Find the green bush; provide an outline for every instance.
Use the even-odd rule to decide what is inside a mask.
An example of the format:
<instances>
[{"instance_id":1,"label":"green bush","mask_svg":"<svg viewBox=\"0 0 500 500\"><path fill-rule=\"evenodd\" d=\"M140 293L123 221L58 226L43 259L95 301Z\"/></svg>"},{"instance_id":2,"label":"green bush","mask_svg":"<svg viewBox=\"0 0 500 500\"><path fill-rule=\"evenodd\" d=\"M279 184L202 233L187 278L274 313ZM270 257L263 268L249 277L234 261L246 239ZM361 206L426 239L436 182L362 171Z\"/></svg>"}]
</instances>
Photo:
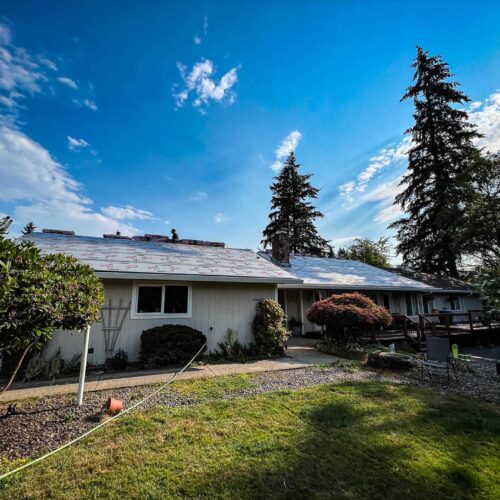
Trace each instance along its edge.
<instances>
[{"instance_id":1,"label":"green bush","mask_svg":"<svg viewBox=\"0 0 500 500\"><path fill-rule=\"evenodd\" d=\"M206 337L202 332L185 325L175 325L167 324L143 331L141 338L141 352L140 356L142 363L149 367L156 367L183 364L190 360L201 348L206 342Z\"/></svg>"},{"instance_id":2,"label":"green bush","mask_svg":"<svg viewBox=\"0 0 500 500\"><path fill-rule=\"evenodd\" d=\"M266 355L283 355L286 347L286 343L291 334L286 328L286 317L282 308L279 303L271 299L262 299L257 302L256 307L256 315L253 324L253 328L256 344L260 352Z\"/></svg>"}]
</instances>

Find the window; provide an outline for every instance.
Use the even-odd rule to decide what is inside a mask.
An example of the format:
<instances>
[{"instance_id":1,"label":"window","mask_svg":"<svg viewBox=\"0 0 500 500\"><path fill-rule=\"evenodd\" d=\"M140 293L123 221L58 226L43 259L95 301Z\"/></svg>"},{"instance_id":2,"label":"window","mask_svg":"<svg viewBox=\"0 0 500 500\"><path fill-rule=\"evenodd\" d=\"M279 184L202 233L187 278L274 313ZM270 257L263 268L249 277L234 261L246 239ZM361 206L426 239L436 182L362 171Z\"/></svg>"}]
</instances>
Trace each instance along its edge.
<instances>
[{"instance_id":1,"label":"window","mask_svg":"<svg viewBox=\"0 0 500 500\"><path fill-rule=\"evenodd\" d=\"M188 286L169 286L164 287L165 292L164 309L164 314L187 314L188 310Z\"/></svg>"},{"instance_id":2,"label":"window","mask_svg":"<svg viewBox=\"0 0 500 500\"><path fill-rule=\"evenodd\" d=\"M405 295L406 309L406 314L409 316L418 315L419 311L417 299L417 296L413 294L406 293Z\"/></svg>"},{"instance_id":3,"label":"window","mask_svg":"<svg viewBox=\"0 0 500 500\"><path fill-rule=\"evenodd\" d=\"M376 304L378 303L377 299L377 295L375 294L371 294L367 296L369 297L368 298L374 302Z\"/></svg>"},{"instance_id":4,"label":"window","mask_svg":"<svg viewBox=\"0 0 500 500\"><path fill-rule=\"evenodd\" d=\"M160 313L162 309L162 286L140 286L139 289L137 304L137 313Z\"/></svg>"},{"instance_id":5,"label":"window","mask_svg":"<svg viewBox=\"0 0 500 500\"><path fill-rule=\"evenodd\" d=\"M136 319L140 318L187 317L191 317L191 286L184 284L135 284L133 291L133 301L131 317Z\"/></svg>"},{"instance_id":6,"label":"window","mask_svg":"<svg viewBox=\"0 0 500 500\"><path fill-rule=\"evenodd\" d=\"M433 297L428 296L424 296L423 299L424 313L429 314L433 312L434 308L434 306Z\"/></svg>"},{"instance_id":7,"label":"window","mask_svg":"<svg viewBox=\"0 0 500 500\"><path fill-rule=\"evenodd\" d=\"M389 312L390 310L390 299L389 295L383 295L383 304L384 308L386 308Z\"/></svg>"},{"instance_id":8,"label":"window","mask_svg":"<svg viewBox=\"0 0 500 500\"><path fill-rule=\"evenodd\" d=\"M461 310L461 308L460 297L456 296L450 296L448 300L450 305L450 309L453 311L457 311Z\"/></svg>"}]
</instances>

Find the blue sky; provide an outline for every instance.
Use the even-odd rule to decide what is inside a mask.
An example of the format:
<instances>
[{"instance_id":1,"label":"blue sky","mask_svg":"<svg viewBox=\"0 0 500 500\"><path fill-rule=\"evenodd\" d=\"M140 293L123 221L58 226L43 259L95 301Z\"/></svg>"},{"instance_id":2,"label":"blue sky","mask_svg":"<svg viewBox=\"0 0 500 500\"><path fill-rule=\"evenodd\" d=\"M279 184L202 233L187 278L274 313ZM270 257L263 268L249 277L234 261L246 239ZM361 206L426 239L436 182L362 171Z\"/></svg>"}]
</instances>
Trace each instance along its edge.
<instances>
[{"instance_id":1,"label":"blue sky","mask_svg":"<svg viewBox=\"0 0 500 500\"><path fill-rule=\"evenodd\" d=\"M0 212L15 217L14 234L30 219L39 227L73 229L79 234L100 234L118 229L127 234L148 232L167 233L175 226L182 237L223 241L231 246L257 248L267 221L270 198L269 186L283 151L294 146L304 173L314 173L313 184L321 190L318 206L326 216L317 223L321 234L338 246L356 235L374 238L387 234L387 226L398 214L392 203L405 163L406 142L402 133L411 123L412 104L399 102L412 77L411 64L417 44L447 60L465 92L472 100L471 116L485 136L479 145L492 149L500 149L500 4L496 2L307 2L151 2L43 2L6 0L0 10Z\"/></svg>"}]
</instances>

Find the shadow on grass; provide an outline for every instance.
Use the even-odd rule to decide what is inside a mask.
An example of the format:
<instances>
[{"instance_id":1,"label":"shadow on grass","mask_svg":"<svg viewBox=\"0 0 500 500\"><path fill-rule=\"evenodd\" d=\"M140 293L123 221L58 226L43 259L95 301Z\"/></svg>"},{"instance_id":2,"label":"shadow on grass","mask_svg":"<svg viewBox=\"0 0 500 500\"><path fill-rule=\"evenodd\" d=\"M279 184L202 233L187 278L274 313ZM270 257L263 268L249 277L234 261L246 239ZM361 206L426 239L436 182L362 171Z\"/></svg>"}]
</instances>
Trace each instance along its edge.
<instances>
[{"instance_id":1,"label":"shadow on grass","mask_svg":"<svg viewBox=\"0 0 500 500\"><path fill-rule=\"evenodd\" d=\"M468 404L458 398L445 399L428 392L405 386L397 387L378 383L367 382L359 384L348 383L337 385L323 386L318 404L309 398L305 404L283 403L283 407L304 423L303 433L291 441L279 443L272 440L251 446L240 446L241 458L248 465L231 474L226 470L216 470L209 474L200 490L213 491L214 484L222 484L225 492L252 498L314 498L323 497L346 498L494 498L496 472L500 465L498 444L500 425L498 412L478 403ZM266 455L276 455L278 449L282 460L267 460Z\"/></svg>"}]
</instances>

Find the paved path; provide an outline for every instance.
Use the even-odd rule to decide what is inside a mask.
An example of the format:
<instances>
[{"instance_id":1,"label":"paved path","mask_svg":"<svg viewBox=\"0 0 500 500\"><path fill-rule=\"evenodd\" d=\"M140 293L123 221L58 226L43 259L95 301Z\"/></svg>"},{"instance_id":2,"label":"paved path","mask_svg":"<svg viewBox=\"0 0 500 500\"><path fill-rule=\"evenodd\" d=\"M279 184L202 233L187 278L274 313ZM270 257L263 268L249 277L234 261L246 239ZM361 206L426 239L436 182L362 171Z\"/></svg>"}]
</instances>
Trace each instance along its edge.
<instances>
[{"instance_id":1,"label":"paved path","mask_svg":"<svg viewBox=\"0 0 500 500\"><path fill-rule=\"evenodd\" d=\"M270 360L263 360L245 363L236 363L196 366L178 376L178 380L236 374L286 370L307 367L336 361L340 358L327 354L321 353L315 349L313 340L300 338L292 338L288 350L288 357ZM176 370L141 370L143 371L115 373L89 374L86 379L85 390L92 391L146 385L164 382L169 379ZM57 394L72 393L77 393L78 379L74 377L65 379L57 379L56 383L47 386L47 381L39 381L27 383L19 382L14 384L10 390L0 396L0 402L11 401Z\"/></svg>"}]
</instances>

